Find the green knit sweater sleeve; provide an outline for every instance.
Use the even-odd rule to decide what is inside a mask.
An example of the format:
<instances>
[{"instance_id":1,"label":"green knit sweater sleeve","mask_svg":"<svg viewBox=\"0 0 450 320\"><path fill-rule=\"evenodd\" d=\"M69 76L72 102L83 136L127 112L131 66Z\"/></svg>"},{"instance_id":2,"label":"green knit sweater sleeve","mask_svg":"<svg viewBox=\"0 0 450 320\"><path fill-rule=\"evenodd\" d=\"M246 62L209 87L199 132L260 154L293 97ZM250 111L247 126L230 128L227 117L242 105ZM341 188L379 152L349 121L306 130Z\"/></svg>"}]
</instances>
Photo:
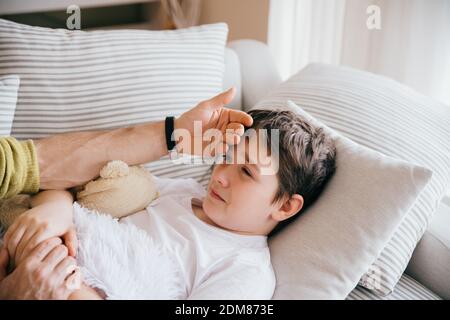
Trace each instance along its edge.
<instances>
[{"instance_id":1,"label":"green knit sweater sleeve","mask_svg":"<svg viewBox=\"0 0 450 320\"><path fill-rule=\"evenodd\" d=\"M39 169L35 147L32 140L19 141L11 137L0 137L0 199L8 198L21 193L35 193L39 191Z\"/></svg>"}]
</instances>

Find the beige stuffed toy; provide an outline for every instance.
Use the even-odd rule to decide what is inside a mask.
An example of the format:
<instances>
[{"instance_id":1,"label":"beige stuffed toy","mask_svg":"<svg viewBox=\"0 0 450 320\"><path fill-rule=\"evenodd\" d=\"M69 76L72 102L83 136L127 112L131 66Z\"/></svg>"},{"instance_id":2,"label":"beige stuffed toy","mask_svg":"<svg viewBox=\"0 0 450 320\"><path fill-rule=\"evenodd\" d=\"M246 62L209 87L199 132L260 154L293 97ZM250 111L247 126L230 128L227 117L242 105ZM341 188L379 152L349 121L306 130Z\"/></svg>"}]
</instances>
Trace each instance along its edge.
<instances>
[{"instance_id":1,"label":"beige stuffed toy","mask_svg":"<svg viewBox=\"0 0 450 320\"><path fill-rule=\"evenodd\" d=\"M152 174L144 168L139 166L134 166L130 167L125 163L121 161L111 161L106 166L101 169L99 178L86 184L83 189L77 193L77 202L82 206L99 212L108 214L115 218L121 218L137 212L144 209L154 200L159 196Z\"/></svg>"},{"instance_id":2,"label":"beige stuffed toy","mask_svg":"<svg viewBox=\"0 0 450 320\"><path fill-rule=\"evenodd\" d=\"M100 170L100 177L89 182L78 190L76 197L77 202L82 206L97 211L101 213L108 214L115 218L121 218L137 212L145 208L154 200L159 196L152 174L144 168L139 166L133 166L129 167L126 163L116 160L108 163ZM8 199L0 201L0 225L7 229L18 216L30 208L30 195L19 195Z\"/></svg>"}]
</instances>

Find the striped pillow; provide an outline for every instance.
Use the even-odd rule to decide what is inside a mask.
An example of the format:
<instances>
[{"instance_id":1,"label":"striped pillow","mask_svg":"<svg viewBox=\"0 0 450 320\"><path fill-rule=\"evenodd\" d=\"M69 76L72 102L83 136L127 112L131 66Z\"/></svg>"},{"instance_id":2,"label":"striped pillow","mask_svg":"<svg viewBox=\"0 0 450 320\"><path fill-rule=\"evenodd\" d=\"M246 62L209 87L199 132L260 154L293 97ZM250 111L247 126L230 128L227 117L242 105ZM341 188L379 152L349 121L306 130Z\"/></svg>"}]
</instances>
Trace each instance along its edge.
<instances>
[{"instance_id":1,"label":"striped pillow","mask_svg":"<svg viewBox=\"0 0 450 320\"><path fill-rule=\"evenodd\" d=\"M224 50L228 29L226 24L220 23L177 30L154 31L144 30L74 31L27 26L0 19L0 76L6 74L20 74L21 82L12 133L18 139L39 138L58 133L120 127L146 122L161 120L168 115L178 116L198 103L221 92L224 70ZM166 177L192 177L201 180L210 166L204 165L174 165L166 158L148 165L154 174Z\"/></svg>"},{"instance_id":2,"label":"striped pillow","mask_svg":"<svg viewBox=\"0 0 450 320\"><path fill-rule=\"evenodd\" d=\"M394 292L386 296L381 297L372 291L362 287L358 286L352 291L346 299L349 300L442 300L442 298L437 295L411 277L404 273L397 284Z\"/></svg>"},{"instance_id":3,"label":"striped pillow","mask_svg":"<svg viewBox=\"0 0 450 320\"><path fill-rule=\"evenodd\" d=\"M20 80L18 76L14 75L7 76L0 76L0 137L6 136L10 136L13 122L17 99L17 95L19 87Z\"/></svg>"},{"instance_id":4,"label":"striped pillow","mask_svg":"<svg viewBox=\"0 0 450 320\"><path fill-rule=\"evenodd\" d=\"M392 157L429 168L433 171L433 176L380 255L360 281L360 285L373 290L382 295L387 295L392 291L405 269L416 245L419 241L445 192L450 186L450 107L428 98L397 82L386 78L350 68L319 64L311 64L282 84L259 103L266 105L283 103L289 99L293 101L315 117L352 140L360 144Z\"/></svg>"},{"instance_id":5,"label":"striped pillow","mask_svg":"<svg viewBox=\"0 0 450 320\"><path fill-rule=\"evenodd\" d=\"M281 104L276 103L269 99L261 100L256 107L266 109L287 109L293 111L316 128L322 128L323 132L333 140L336 147L336 171L317 201L309 207L284 231L270 239L271 257L277 279L277 285L274 294L274 299L345 299L354 288L371 263L376 259L388 240L430 179L432 173L429 169L386 156L354 142L322 123L291 101Z\"/></svg>"}]
</instances>

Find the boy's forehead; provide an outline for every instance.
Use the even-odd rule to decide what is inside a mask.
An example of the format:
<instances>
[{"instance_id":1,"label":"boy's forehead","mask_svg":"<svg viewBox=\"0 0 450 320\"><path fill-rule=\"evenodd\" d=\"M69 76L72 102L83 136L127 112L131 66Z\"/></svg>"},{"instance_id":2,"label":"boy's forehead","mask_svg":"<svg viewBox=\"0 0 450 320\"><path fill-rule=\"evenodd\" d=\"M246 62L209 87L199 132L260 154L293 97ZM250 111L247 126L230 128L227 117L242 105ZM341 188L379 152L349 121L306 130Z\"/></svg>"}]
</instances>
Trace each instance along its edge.
<instances>
[{"instance_id":1,"label":"boy's forehead","mask_svg":"<svg viewBox=\"0 0 450 320\"><path fill-rule=\"evenodd\" d=\"M259 130L244 136L241 140L239 144L229 150L234 153L232 154L233 164L252 164L258 167L258 170L261 174L274 175L278 169L278 157L273 156L274 153L269 146L267 142L267 135L259 134Z\"/></svg>"},{"instance_id":2,"label":"boy's forehead","mask_svg":"<svg viewBox=\"0 0 450 320\"><path fill-rule=\"evenodd\" d=\"M270 152L267 145L267 138L258 132L257 133L253 132L253 133L246 136L241 140L237 147L238 152L242 155L245 155L249 162L257 164L261 160L262 160L268 156L270 157Z\"/></svg>"}]
</instances>

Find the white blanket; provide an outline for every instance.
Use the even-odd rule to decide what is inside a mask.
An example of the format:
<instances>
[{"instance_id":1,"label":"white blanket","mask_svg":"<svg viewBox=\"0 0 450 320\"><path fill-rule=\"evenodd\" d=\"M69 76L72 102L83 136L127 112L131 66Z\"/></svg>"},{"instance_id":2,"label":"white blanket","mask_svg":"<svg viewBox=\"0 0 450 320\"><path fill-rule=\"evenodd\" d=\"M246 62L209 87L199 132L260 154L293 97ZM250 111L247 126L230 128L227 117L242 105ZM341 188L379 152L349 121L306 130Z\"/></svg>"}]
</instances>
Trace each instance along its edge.
<instances>
[{"instance_id":1,"label":"white blanket","mask_svg":"<svg viewBox=\"0 0 450 320\"><path fill-rule=\"evenodd\" d=\"M77 261L82 270L85 283L92 287L100 289L106 294L108 299L181 299L185 296L180 273L176 263L171 256L163 247L155 245L151 238L142 230L130 224L121 223L109 216L96 213L82 207L75 201L74 206L74 221L76 226L79 245L77 256Z\"/></svg>"}]
</instances>

